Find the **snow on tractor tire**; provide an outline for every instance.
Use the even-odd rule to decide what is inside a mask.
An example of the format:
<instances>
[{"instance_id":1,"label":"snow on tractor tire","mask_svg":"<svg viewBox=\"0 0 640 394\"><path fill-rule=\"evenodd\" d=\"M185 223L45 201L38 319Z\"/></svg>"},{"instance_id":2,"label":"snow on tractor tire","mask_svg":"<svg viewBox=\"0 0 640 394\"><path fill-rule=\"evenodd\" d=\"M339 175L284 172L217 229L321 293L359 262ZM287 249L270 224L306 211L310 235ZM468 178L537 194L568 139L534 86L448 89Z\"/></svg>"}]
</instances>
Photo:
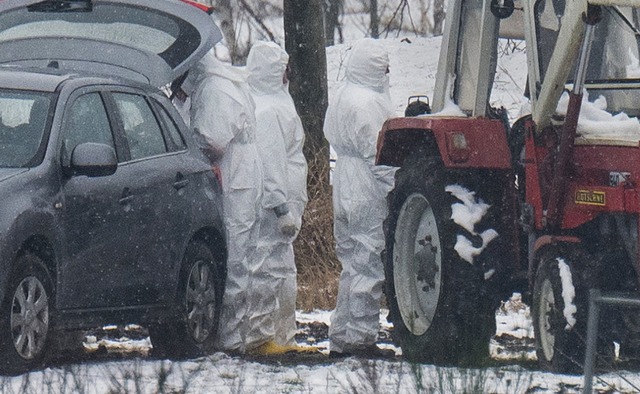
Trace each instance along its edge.
<instances>
[{"instance_id":1,"label":"snow on tractor tire","mask_svg":"<svg viewBox=\"0 0 640 394\"><path fill-rule=\"evenodd\" d=\"M585 358L588 309L588 290L595 287L598 279L594 274L599 270L594 265L592 256L577 245L559 243L541 249L536 256L537 268L533 285L532 315L534 326L536 353L540 366L546 370L563 373L581 373ZM606 332L601 332L598 344L601 359L614 360L613 340L608 340Z\"/></svg>"}]
</instances>

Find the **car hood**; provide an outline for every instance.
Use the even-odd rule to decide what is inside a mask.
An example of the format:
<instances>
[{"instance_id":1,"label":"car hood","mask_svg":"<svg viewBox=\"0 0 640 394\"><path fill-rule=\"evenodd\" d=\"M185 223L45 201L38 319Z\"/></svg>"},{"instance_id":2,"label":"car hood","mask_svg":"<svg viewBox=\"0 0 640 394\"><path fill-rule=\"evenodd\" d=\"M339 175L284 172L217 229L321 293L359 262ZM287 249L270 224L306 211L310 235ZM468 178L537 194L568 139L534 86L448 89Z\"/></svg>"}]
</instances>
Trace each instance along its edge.
<instances>
[{"instance_id":1,"label":"car hood","mask_svg":"<svg viewBox=\"0 0 640 394\"><path fill-rule=\"evenodd\" d=\"M2 0L0 4L0 65L22 65L32 67L55 67L63 69L118 76L136 80L159 87L168 84L184 73L221 39L221 34L210 15L195 6L176 0L15 0Z\"/></svg>"}]
</instances>

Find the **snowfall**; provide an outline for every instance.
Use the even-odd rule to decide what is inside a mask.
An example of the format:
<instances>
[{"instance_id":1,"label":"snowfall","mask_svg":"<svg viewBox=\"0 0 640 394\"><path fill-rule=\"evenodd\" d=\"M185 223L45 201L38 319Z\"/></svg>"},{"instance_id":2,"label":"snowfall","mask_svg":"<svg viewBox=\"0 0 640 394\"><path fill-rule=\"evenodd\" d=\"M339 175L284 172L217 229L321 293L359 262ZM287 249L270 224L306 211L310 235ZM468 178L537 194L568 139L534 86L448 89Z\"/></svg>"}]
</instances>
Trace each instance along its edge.
<instances>
[{"instance_id":1,"label":"snowfall","mask_svg":"<svg viewBox=\"0 0 640 394\"><path fill-rule=\"evenodd\" d=\"M266 360L215 353L206 357L182 361L161 360L150 356L151 343L141 327L105 327L86 334L84 343L85 353L77 362L60 362L51 364L45 369L14 377L0 377L0 392L7 393L184 393L447 393L470 392L503 393L580 393L584 378L579 375L561 375L544 372L537 369L533 344L533 330L528 306L523 304L519 294L515 294L496 311L497 332L490 344L493 362L484 369L467 369L410 363L402 358L402 350L391 343L390 334L393 328L386 320L386 310L381 310L380 346L395 350L396 358L386 360L371 360L352 358L340 360L329 359L326 333L332 311L297 312L300 343L317 347L320 354L308 357L293 356L275 360ZM441 39L396 35L382 39L390 55L390 92L398 116L402 115L409 96L420 95L432 97ZM506 107L513 122L528 105L522 94L526 78L525 48L522 42L505 40L500 43L498 71L494 84L492 104ZM640 392L640 374L618 370L599 374L594 380L594 390L601 392ZM327 48L329 99L343 77L345 62L350 45L346 43Z\"/></svg>"}]
</instances>

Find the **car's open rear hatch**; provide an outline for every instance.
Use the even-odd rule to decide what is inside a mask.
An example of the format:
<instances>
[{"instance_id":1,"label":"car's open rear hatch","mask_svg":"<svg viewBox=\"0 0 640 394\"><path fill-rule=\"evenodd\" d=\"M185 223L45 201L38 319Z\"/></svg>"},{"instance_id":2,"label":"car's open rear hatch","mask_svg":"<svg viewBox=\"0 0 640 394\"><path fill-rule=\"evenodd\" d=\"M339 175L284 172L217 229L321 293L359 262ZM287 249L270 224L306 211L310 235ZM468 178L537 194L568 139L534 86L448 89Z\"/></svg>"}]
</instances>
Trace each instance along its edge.
<instances>
[{"instance_id":1,"label":"car's open rear hatch","mask_svg":"<svg viewBox=\"0 0 640 394\"><path fill-rule=\"evenodd\" d=\"M171 82L186 71L222 38L210 15L198 8L178 0L67 0L45 1L23 0L2 0L0 4L0 65L23 65L33 67L50 67L119 76L161 86Z\"/></svg>"}]
</instances>

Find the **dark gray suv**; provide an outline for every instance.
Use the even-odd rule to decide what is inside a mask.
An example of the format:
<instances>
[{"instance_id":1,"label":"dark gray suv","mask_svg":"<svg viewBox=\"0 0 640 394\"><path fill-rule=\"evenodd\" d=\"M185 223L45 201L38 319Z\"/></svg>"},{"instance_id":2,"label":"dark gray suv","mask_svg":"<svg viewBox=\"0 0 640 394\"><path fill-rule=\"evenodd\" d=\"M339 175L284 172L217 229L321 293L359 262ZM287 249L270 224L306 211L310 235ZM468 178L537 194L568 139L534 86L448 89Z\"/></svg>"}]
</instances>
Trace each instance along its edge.
<instances>
[{"instance_id":1,"label":"dark gray suv","mask_svg":"<svg viewBox=\"0 0 640 394\"><path fill-rule=\"evenodd\" d=\"M170 356L188 356L212 351L224 286L226 255L219 180L165 94L155 86L164 86L185 72L221 38L210 16L196 7L177 0L46 1L4 0L0 4L0 226L0 373L15 373L39 366L58 338L70 330L94 327L107 323L136 323L148 326L154 348L163 350Z\"/></svg>"}]
</instances>

